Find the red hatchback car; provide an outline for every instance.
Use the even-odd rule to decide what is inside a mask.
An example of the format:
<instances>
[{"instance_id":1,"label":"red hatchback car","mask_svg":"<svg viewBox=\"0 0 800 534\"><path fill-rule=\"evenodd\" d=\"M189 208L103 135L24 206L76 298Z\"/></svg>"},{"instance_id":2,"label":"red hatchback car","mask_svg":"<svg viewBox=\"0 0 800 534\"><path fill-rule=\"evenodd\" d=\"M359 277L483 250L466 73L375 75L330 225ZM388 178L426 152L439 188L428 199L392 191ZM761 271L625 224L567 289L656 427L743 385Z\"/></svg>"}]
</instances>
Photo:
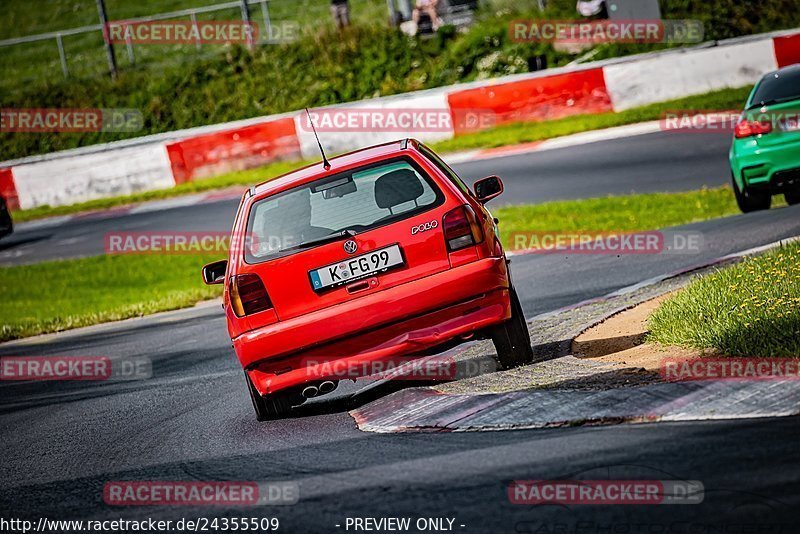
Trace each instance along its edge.
<instances>
[{"instance_id":1,"label":"red hatchback car","mask_svg":"<svg viewBox=\"0 0 800 534\"><path fill-rule=\"evenodd\" d=\"M367 148L303 168L251 188L243 197L234 222L229 259L204 266L202 279L209 284L225 284L224 303L230 337L245 374L258 420L276 418L307 399L334 390L339 376L324 376L331 364L356 366L405 357L421 356L469 339L492 338L501 369L528 363L533 357L526 321L515 291L494 220L483 204L502 193L502 183L496 175L475 182L473 193L433 151L413 139Z\"/></svg>"}]
</instances>

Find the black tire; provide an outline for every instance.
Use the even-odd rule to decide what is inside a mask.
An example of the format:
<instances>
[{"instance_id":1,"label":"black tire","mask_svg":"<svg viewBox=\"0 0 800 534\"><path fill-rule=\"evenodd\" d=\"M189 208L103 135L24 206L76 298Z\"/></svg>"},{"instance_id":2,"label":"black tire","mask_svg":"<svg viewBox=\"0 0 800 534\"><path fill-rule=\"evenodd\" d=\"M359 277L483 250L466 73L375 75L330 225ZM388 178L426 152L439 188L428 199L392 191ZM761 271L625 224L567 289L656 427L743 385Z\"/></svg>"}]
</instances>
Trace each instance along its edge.
<instances>
[{"instance_id":1,"label":"black tire","mask_svg":"<svg viewBox=\"0 0 800 534\"><path fill-rule=\"evenodd\" d=\"M512 313L511 319L494 329L491 336L497 353L496 359L501 370L509 369L531 363L534 357L527 324L522 308L513 285L510 290Z\"/></svg>"},{"instance_id":2,"label":"black tire","mask_svg":"<svg viewBox=\"0 0 800 534\"><path fill-rule=\"evenodd\" d=\"M734 179L733 182L733 187L737 203L741 211L745 213L769 209L771 205L771 196L768 189L761 191L754 191L745 187L744 191L740 191Z\"/></svg>"},{"instance_id":3,"label":"black tire","mask_svg":"<svg viewBox=\"0 0 800 534\"><path fill-rule=\"evenodd\" d=\"M800 190L793 191L788 191L784 193L785 201L786 199L787 204L791 205L795 205L800 204Z\"/></svg>"},{"instance_id":4,"label":"black tire","mask_svg":"<svg viewBox=\"0 0 800 534\"><path fill-rule=\"evenodd\" d=\"M291 408L291 404L289 398L280 394L274 394L267 396L263 396L257 391L250 378L245 371L245 375L253 407L258 421L264 421L281 418L287 414Z\"/></svg>"}]
</instances>

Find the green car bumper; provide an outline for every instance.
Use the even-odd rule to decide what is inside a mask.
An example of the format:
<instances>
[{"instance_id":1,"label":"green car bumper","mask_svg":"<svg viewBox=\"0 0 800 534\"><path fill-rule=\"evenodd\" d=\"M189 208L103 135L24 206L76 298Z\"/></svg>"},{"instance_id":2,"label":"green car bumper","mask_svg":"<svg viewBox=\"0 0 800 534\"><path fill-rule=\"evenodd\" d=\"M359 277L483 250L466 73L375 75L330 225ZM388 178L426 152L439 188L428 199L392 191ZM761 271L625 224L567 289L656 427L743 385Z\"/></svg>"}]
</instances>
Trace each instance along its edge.
<instances>
[{"instance_id":1,"label":"green car bumper","mask_svg":"<svg viewBox=\"0 0 800 534\"><path fill-rule=\"evenodd\" d=\"M762 147L752 138L734 140L730 153L730 161L735 180L740 189L769 187L777 192L792 185L791 180L800 188L800 139L793 143L770 147Z\"/></svg>"}]
</instances>

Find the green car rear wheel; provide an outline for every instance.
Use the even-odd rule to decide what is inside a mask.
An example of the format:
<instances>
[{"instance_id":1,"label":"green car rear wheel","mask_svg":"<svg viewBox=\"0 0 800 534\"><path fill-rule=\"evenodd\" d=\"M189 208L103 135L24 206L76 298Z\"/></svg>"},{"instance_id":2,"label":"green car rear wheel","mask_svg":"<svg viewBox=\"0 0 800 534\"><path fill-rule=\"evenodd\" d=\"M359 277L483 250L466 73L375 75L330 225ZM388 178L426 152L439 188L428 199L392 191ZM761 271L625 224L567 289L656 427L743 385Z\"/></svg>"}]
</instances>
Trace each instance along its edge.
<instances>
[{"instance_id":1,"label":"green car rear wheel","mask_svg":"<svg viewBox=\"0 0 800 534\"><path fill-rule=\"evenodd\" d=\"M736 182L733 178L733 187L737 203L741 211L745 213L769 209L771 205L771 196L768 189L763 191L754 191L745 187L743 191L740 191Z\"/></svg>"}]
</instances>

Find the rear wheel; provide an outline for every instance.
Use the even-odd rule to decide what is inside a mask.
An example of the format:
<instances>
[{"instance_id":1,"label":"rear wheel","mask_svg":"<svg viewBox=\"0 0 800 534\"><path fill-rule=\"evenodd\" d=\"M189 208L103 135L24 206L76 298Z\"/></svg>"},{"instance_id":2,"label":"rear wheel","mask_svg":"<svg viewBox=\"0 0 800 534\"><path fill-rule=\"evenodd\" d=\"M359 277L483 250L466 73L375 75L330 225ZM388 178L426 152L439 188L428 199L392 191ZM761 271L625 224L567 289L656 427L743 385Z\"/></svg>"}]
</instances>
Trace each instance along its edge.
<instances>
[{"instance_id":1,"label":"rear wheel","mask_svg":"<svg viewBox=\"0 0 800 534\"><path fill-rule=\"evenodd\" d=\"M280 418L288 413L291 408L291 404L288 396L276 393L266 396L262 396L255 387L246 371L245 373L246 379L251 399L256 415L257 421L263 421Z\"/></svg>"},{"instance_id":2,"label":"rear wheel","mask_svg":"<svg viewBox=\"0 0 800 534\"><path fill-rule=\"evenodd\" d=\"M511 301L512 315L511 319L495 328L491 335L497 354L496 360L502 369L508 369L531 363L533 359L533 352L526 320L516 292L512 286L509 291Z\"/></svg>"},{"instance_id":3,"label":"rear wheel","mask_svg":"<svg viewBox=\"0 0 800 534\"><path fill-rule=\"evenodd\" d=\"M771 205L771 196L768 189L761 191L754 191L745 187L743 191L740 191L735 180L733 180L733 187L737 203L740 209L744 213L748 213L756 211L769 209Z\"/></svg>"},{"instance_id":4,"label":"rear wheel","mask_svg":"<svg viewBox=\"0 0 800 534\"><path fill-rule=\"evenodd\" d=\"M788 191L784 193L785 201L786 199L787 204L791 205L795 205L800 204L800 190L796 190L792 191Z\"/></svg>"}]
</instances>

